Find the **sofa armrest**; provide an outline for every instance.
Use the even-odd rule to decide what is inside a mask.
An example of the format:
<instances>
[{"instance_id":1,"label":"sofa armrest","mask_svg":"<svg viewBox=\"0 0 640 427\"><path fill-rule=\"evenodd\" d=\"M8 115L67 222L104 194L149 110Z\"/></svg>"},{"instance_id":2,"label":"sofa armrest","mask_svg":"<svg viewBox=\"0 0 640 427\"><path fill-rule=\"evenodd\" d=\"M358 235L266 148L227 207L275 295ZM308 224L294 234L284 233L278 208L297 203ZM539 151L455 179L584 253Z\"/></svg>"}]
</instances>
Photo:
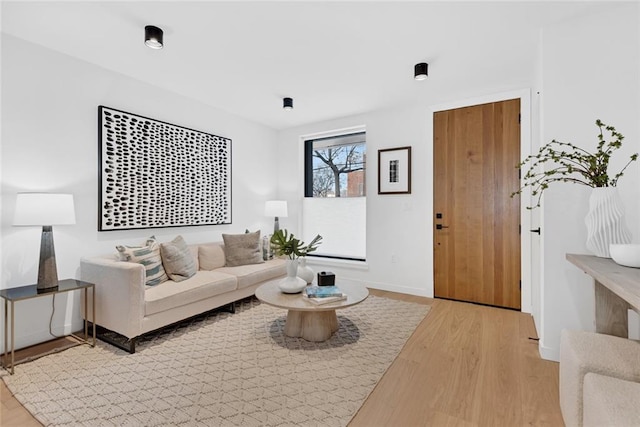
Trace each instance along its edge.
<instances>
[{"instance_id":1,"label":"sofa armrest","mask_svg":"<svg viewBox=\"0 0 640 427\"><path fill-rule=\"evenodd\" d=\"M96 300L96 324L128 337L133 338L141 334L144 312L145 272L143 264L117 261L104 258L82 258L80 272L81 280L95 284ZM90 314L91 306L88 311Z\"/></svg>"}]
</instances>

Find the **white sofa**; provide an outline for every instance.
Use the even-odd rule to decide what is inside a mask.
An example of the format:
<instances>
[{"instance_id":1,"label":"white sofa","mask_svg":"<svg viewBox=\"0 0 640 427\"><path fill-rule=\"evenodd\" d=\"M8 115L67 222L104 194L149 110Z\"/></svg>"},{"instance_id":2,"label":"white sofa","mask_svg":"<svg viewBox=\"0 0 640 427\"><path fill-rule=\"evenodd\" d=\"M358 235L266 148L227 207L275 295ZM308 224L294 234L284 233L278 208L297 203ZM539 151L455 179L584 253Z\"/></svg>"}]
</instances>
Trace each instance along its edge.
<instances>
[{"instance_id":1,"label":"white sofa","mask_svg":"<svg viewBox=\"0 0 640 427\"><path fill-rule=\"evenodd\" d=\"M286 275L285 261L281 259L268 260L263 263L226 267L224 245L221 241L207 244L189 245L189 249L196 263L197 271L194 276L179 282L169 280L154 286L145 286L145 267L139 263L119 261L115 254L81 259L81 280L94 283L96 295L95 322L100 328L115 332L127 338L124 344L107 340L132 353L135 352L136 339L146 333L207 311L229 305L233 313L233 302L253 295L260 284ZM92 320L92 310L89 306L88 318Z\"/></svg>"}]
</instances>

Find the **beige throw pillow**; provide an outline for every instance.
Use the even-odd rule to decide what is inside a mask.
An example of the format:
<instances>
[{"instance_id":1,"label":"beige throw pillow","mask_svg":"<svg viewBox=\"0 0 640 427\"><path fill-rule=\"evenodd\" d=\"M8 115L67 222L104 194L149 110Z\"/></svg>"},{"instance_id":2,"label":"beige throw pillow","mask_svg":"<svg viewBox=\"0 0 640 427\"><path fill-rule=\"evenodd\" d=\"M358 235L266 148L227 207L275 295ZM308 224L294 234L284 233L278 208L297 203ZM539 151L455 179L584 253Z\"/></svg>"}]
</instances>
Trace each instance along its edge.
<instances>
[{"instance_id":1,"label":"beige throw pillow","mask_svg":"<svg viewBox=\"0 0 640 427\"><path fill-rule=\"evenodd\" d=\"M116 246L119 256L120 261L139 263L143 265L145 269L146 277L145 284L149 286L157 285L168 280L165 270L164 270L160 254L160 246L153 235L146 241L144 246L136 247L120 245Z\"/></svg>"},{"instance_id":2,"label":"beige throw pillow","mask_svg":"<svg viewBox=\"0 0 640 427\"><path fill-rule=\"evenodd\" d=\"M230 267L251 264L264 263L260 246L260 230L252 233L239 234L235 235L222 234L225 246L225 250L226 266Z\"/></svg>"},{"instance_id":3,"label":"beige throw pillow","mask_svg":"<svg viewBox=\"0 0 640 427\"><path fill-rule=\"evenodd\" d=\"M190 250L182 236L178 236L170 242L160 244L162 262L168 276L175 282L180 282L189 278L196 274L197 270L196 264Z\"/></svg>"},{"instance_id":4,"label":"beige throw pillow","mask_svg":"<svg viewBox=\"0 0 640 427\"><path fill-rule=\"evenodd\" d=\"M209 271L222 267L226 265L225 255L224 250L222 244L204 244L199 246L198 251L198 256L201 269Z\"/></svg>"}]
</instances>

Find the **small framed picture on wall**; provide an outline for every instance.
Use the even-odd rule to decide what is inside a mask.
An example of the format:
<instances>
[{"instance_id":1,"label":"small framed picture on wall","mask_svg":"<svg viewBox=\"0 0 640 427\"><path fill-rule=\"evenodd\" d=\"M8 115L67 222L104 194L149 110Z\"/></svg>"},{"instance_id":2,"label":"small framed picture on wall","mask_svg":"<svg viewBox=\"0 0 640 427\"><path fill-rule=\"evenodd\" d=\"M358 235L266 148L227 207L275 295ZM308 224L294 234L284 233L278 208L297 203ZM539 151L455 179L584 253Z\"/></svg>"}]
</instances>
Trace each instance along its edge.
<instances>
[{"instance_id":1,"label":"small framed picture on wall","mask_svg":"<svg viewBox=\"0 0 640 427\"><path fill-rule=\"evenodd\" d=\"M411 146L378 150L378 194L411 194Z\"/></svg>"}]
</instances>

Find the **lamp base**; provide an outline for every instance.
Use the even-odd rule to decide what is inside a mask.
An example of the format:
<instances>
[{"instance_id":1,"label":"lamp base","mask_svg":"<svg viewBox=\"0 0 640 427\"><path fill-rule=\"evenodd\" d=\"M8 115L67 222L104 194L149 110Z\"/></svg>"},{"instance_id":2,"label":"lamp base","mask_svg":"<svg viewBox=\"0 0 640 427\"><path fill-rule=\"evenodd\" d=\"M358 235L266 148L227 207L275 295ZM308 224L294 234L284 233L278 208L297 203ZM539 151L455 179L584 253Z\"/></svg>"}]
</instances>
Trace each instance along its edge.
<instances>
[{"instance_id":1,"label":"lamp base","mask_svg":"<svg viewBox=\"0 0 640 427\"><path fill-rule=\"evenodd\" d=\"M54 291L58 289L58 280L56 263L53 236L52 226L43 226L42 230L39 265L37 287L37 292L40 293Z\"/></svg>"}]
</instances>

